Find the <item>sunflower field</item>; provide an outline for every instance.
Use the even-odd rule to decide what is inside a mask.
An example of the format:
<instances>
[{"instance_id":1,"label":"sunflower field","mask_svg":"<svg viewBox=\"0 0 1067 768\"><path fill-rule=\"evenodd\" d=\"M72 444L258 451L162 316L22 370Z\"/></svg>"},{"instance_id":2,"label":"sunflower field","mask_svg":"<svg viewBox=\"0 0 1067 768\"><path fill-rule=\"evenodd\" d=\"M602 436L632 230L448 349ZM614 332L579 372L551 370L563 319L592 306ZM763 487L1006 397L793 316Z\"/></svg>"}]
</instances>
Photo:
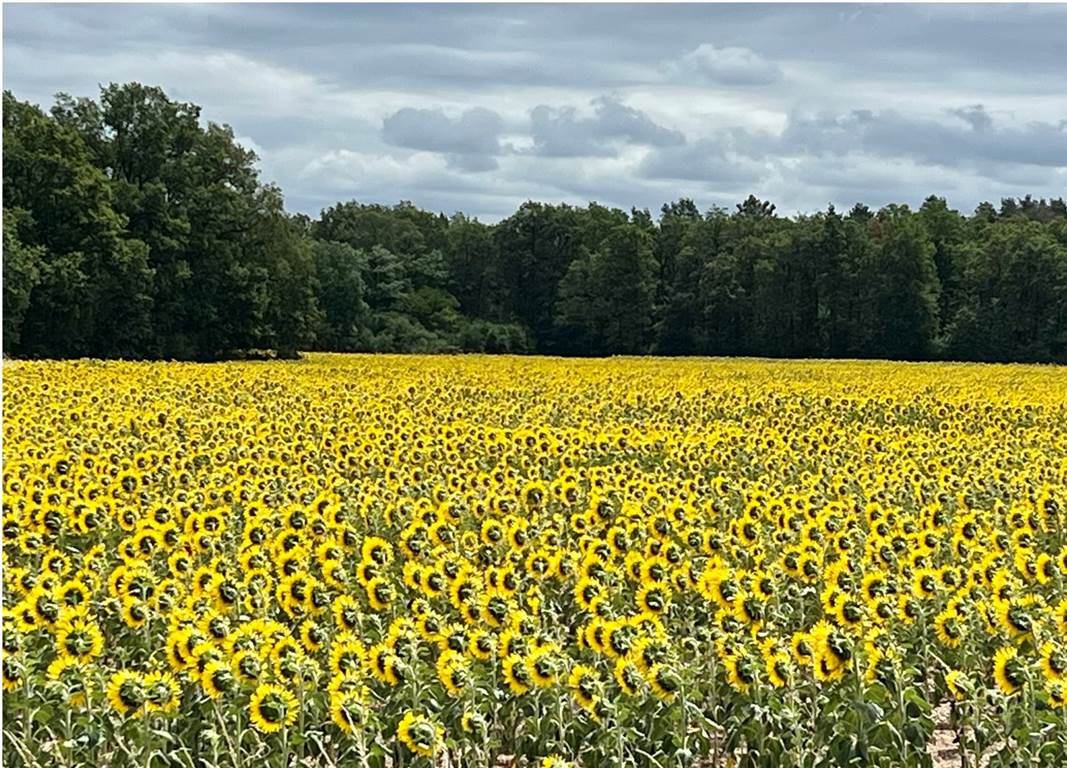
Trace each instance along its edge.
<instances>
[{"instance_id":1,"label":"sunflower field","mask_svg":"<svg viewBox=\"0 0 1067 768\"><path fill-rule=\"evenodd\" d=\"M854 362L311 355L301 361L229 363L7 362L3 370L3 757L8 766L252 767L341 766L933 766L939 739L961 766L1067 766L1067 371L1052 367Z\"/></svg>"}]
</instances>

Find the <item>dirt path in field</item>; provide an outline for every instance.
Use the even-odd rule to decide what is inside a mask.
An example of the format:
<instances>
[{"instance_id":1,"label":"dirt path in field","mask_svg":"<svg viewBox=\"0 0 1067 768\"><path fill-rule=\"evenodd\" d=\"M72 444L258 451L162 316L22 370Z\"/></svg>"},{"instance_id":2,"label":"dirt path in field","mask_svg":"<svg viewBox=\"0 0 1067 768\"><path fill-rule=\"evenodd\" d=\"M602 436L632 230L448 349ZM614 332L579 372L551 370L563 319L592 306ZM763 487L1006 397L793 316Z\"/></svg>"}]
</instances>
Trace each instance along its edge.
<instances>
[{"instance_id":1,"label":"dirt path in field","mask_svg":"<svg viewBox=\"0 0 1067 768\"><path fill-rule=\"evenodd\" d=\"M956 736L949 724L950 720L949 707L948 703L942 703L934 709L933 716L935 727L932 740L928 743L928 751L934 762L935 768L953 768L961 766L960 753L956 743Z\"/></svg>"}]
</instances>

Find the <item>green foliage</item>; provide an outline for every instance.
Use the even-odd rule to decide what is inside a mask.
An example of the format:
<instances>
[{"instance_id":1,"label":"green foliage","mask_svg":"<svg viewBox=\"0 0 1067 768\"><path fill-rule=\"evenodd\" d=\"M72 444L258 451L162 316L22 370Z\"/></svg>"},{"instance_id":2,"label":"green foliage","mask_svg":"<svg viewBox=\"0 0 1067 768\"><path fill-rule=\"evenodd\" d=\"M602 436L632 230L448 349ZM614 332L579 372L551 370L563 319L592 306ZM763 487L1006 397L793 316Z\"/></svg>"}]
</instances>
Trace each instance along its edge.
<instances>
[{"instance_id":1,"label":"green foliage","mask_svg":"<svg viewBox=\"0 0 1067 768\"><path fill-rule=\"evenodd\" d=\"M494 229L498 260L495 271L515 320L526 327L535 341L537 352L554 352L567 340L557 325L555 313L561 282L572 262L579 256L581 243L578 237L578 212L568 205L554 206L530 201L522 204L516 213L500 222Z\"/></svg>"},{"instance_id":2,"label":"green foliage","mask_svg":"<svg viewBox=\"0 0 1067 768\"><path fill-rule=\"evenodd\" d=\"M648 353L651 339L653 306L658 268L652 253L651 236L644 228L624 221L612 226L604 235L597 250L591 253L583 247L583 255L571 263L562 281L559 292L557 323L566 330L567 351L583 354L597 354L605 350L626 354Z\"/></svg>"},{"instance_id":3,"label":"green foliage","mask_svg":"<svg viewBox=\"0 0 1067 768\"><path fill-rule=\"evenodd\" d=\"M5 211L3 222L3 336L7 344L18 345L24 316L30 304L31 292L40 283L42 261L46 250L41 246L27 246L21 242L18 231L20 221L25 220L25 212L20 209L13 208Z\"/></svg>"},{"instance_id":4,"label":"green foliage","mask_svg":"<svg viewBox=\"0 0 1067 768\"><path fill-rule=\"evenodd\" d=\"M1062 360L1067 358L1067 250L1048 227L1032 220L1014 219L987 229L984 239L969 244L961 253L960 302L950 329L951 352L965 359L1036 360Z\"/></svg>"},{"instance_id":5,"label":"green foliage","mask_svg":"<svg viewBox=\"0 0 1067 768\"><path fill-rule=\"evenodd\" d=\"M906 207L894 205L880 211L871 224L873 246L869 257L860 267L860 288L866 299L865 331L869 356L897 359L922 359L928 356L938 328L938 305L940 290L933 254L935 249L921 223Z\"/></svg>"},{"instance_id":6,"label":"green foliage","mask_svg":"<svg viewBox=\"0 0 1067 768\"><path fill-rule=\"evenodd\" d=\"M645 210L528 202L494 226L457 213L450 219L403 202L393 206L342 201L313 220L285 214L280 191L259 181L254 154L239 146L228 126L201 123L199 106L170 100L161 89L132 83L103 87L98 100L58 95L49 115L4 93L4 348L8 355L46 357L86 356L211 359L267 348L287 357L299 350L434 352L472 351L594 355L625 354L928 358L1067 362L1067 208L1062 199L1010 199L980 205L969 218L930 196L917 212L894 204L876 212L859 203L844 217L831 208L810 216L780 217L772 203L750 196L730 212L716 207L703 214L687 197L663 206L657 221Z\"/></svg>"},{"instance_id":7,"label":"green foliage","mask_svg":"<svg viewBox=\"0 0 1067 768\"><path fill-rule=\"evenodd\" d=\"M18 339L8 337L5 323L5 350L30 356L133 355L146 344L152 298L145 288L152 278L145 244L128 233L125 218L113 205L113 188L104 172L93 164L89 148L76 131L50 118L35 107L21 102L4 92L4 193L5 219L17 218L18 241L32 251L36 274L22 315Z\"/></svg>"},{"instance_id":8,"label":"green foliage","mask_svg":"<svg viewBox=\"0 0 1067 768\"><path fill-rule=\"evenodd\" d=\"M366 327L370 310L365 300L366 289L363 278L366 267L366 257L345 243L316 240L310 245L315 271L315 286L317 305L321 314L316 332L318 345L327 350L360 349L369 346L369 339L363 331Z\"/></svg>"}]
</instances>

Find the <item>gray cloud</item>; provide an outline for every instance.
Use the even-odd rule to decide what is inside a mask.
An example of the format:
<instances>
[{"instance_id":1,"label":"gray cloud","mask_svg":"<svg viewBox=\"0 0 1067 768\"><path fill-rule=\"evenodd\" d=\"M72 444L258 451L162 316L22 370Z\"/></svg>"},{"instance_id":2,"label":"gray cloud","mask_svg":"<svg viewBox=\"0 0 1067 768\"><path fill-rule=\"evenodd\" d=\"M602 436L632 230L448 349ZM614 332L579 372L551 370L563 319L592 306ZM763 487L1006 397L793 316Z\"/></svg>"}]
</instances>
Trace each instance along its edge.
<instances>
[{"instance_id":1,"label":"gray cloud","mask_svg":"<svg viewBox=\"0 0 1067 768\"><path fill-rule=\"evenodd\" d=\"M637 171L643 178L656 179L674 179L706 182L714 186L734 187L744 183L757 183L766 172L766 167L742 158L731 159L724 150L723 144L716 140L706 139L680 146L654 150L644 157Z\"/></svg>"},{"instance_id":2,"label":"gray cloud","mask_svg":"<svg viewBox=\"0 0 1067 768\"><path fill-rule=\"evenodd\" d=\"M968 124L974 131L981 131L986 130L992 127L992 118L986 111L982 103L970 106L949 110L949 113L959 118Z\"/></svg>"},{"instance_id":3,"label":"gray cloud","mask_svg":"<svg viewBox=\"0 0 1067 768\"><path fill-rule=\"evenodd\" d=\"M817 156L845 154L858 151L889 157L902 157L943 166L972 166L986 164L1007 164L1067 167L1067 119L1056 123L1033 121L1017 126L999 126L981 104L973 106L948 110L946 114L957 119L942 120L931 117L906 115L894 110L854 110L845 114L793 115L781 136L770 142L764 136L753 141L754 154L809 153Z\"/></svg>"},{"instance_id":4,"label":"gray cloud","mask_svg":"<svg viewBox=\"0 0 1067 768\"><path fill-rule=\"evenodd\" d=\"M705 81L730 86L747 86L768 85L776 82L782 78L782 73L779 67L748 48L739 46L727 46L721 47L708 43L702 43L669 67L678 76L694 76Z\"/></svg>"},{"instance_id":5,"label":"gray cloud","mask_svg":"<svg viewBox=\"0 0 1067 768\"><path fill-rule=\"evenodd\" d=\"M609 143L615 141L652 146L670 146L684 144L685 138L680 132L658 125L645 113L624 104L615 97L602 96L593 101L594 115L588 118L580 117L574 107L554 108L540 104L531 111L531 132L535 152L540 155L558 157L611 156L616 153Z\"/></svg>"},{"instance_id":6,"label":"gray cloud","mask_svg":"<svg viewBox=\"0 0 1067 768\"><path fill-rule=\"evenodd\" d=\"M480 4L476 5L278 4L11 4L4 6L4 88L47 108L57 90L95 97L99 84L133 80L160 85L173 97L202 105L204 119L229 123L242 140L259 149L261 174L284 189L288 208L312 214L341 198L390 203L402 198L447 213L460 209L490 220L507 214L526 198L651 208L682 195L729 207L750 192L773 199L783 213L854 203L919 202L930 193L944 194L961 210L1011 194L1061 195L1067 180L1067 94L1060 81L1067 6L1044 5Z\"/></svg>"},{"instance_id":7,"label":"gray cloud","mask_svg":"<svg viewBox=\"0 0 1067 768\"><path fill-rule=\"evenodd\" d=\"M488 171L498 167L494 157L500 150L500 139L503 123L499 115L489 109L475 108L467 110L455 118L448 117L441 109L421 109L405 107L383 119L382 136L386 143L399 147L447 154L451 163L459 169L474 172Z\"/></svg>"}]
</instances>

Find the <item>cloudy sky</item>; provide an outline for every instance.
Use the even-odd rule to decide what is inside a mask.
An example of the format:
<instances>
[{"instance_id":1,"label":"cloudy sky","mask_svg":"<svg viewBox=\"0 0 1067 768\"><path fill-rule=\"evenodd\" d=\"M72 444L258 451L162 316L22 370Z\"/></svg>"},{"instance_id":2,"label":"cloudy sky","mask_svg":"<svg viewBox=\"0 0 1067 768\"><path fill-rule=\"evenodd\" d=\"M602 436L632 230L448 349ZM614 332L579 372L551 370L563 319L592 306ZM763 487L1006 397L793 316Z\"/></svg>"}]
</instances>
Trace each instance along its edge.
<instances>
[{"instance_id":1,"label":"cloudy sky","mask_svg":"<svg viewBox=\"0 0 1067 768\"><path fill-rule=\"evenodd\" d=\"M751 193L773 200L784 213L900 201L914 205L933 192L968 212L980 201L1027 193L1058 196L1067 192L1067 88L1063 86L1067 6L705 5L6 5L3 9L3 84L20 98L49 106L56 91L92 97L100 84L134 80L162 86L171 97L200 104L205 119L230 124L243 144L258 152L263 177L282 186L289 209L313 214L340 199L390 203L403 199L446 213L462 210L493 222L529 199L651 208L685 195L703 207L733 204Z\"/></svg>"}]
</instances>

